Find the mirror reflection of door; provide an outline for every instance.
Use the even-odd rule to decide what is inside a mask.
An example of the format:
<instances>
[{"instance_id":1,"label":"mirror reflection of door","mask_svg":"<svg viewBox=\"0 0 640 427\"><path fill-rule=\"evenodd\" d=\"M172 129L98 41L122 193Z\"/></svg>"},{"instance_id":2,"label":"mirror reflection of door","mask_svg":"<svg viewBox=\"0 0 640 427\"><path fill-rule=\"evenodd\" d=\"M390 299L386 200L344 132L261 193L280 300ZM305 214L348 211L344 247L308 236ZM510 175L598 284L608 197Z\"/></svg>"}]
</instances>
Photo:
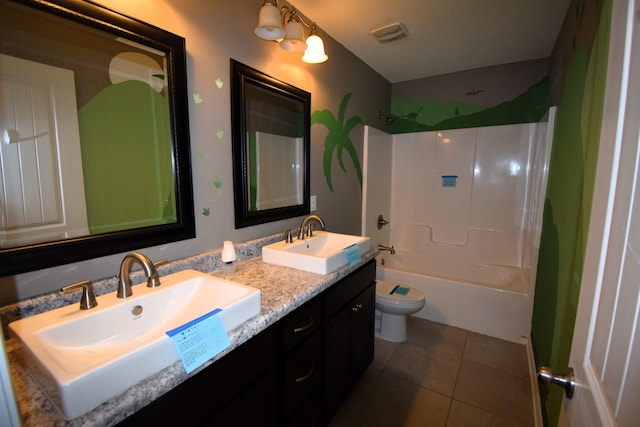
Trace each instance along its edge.
<instances>
[{"instance_id":1,"label":"mirror reflection of door","mask_svg":"<svg viewBox=\"0 0 640 427\"><path fill-rule=\"evenodd\" d=\"M0 143L0 247L14 247L36 242L54 241L88 234L76 100L74 75L72 71L0 54L0 132L2 139Z\"/></svg>"},{"instance_id":2,"label":"mirror reflection of door","mask_svg":"<svg viewBox=\"0 0 640 427\"><path fill-rule=\"evenodd\" d=\"M256 177L255 204L250 205L250 210L262 210L303 204L303 186L304 154L303 139L260 132L255 132L255 139Z\"/></svg>"},{"instance_id":3,"label":"mirror reflection of door","mask_svg":"<svg viewBox=\"0 0 640 427\"><path fill-rule=\"evenodd\" d=\"M247 106L246 117L248 153L247 159L248 167L247 173L250 186L248 205L250 211L254 212L283 207L300 205L304 203L304 186L305 158L303 137L304 131L304 119L301 102L274 92L248 81L245 88Z\"/></svg>"},{"instance_id":4,"label":"mirror reflection of door","mask_svg":"<svg viewBox=\"0 0 640 427\"><path fill-rule=\"evenodd\" d=\"M311 93L276 79L232 59L231 64L232 87L231 94L232 151L233 159L235 227L240 228L308 214L310 207L310 126Z\"/></svg>"}]
</instances>

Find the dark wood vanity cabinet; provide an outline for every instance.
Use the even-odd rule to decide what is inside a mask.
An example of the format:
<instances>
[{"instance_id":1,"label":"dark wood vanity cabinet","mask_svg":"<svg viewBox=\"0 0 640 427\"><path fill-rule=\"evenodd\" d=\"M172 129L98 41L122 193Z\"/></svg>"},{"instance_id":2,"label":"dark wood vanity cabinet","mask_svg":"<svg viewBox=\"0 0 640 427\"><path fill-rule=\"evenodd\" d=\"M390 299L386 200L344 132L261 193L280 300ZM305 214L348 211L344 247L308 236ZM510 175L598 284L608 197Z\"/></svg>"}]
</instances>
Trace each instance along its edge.
<instances>
[{"instance_id":1,"label":"dark wood vanity cabinet","mask_svg":"<svg viewBox=\"0 0 640 427\"><path fill-rule=\"evenodd\" d=\"M321 409L319 393L322 382L322 336L321 332L322 320L322 297L316 297L280 321L284 353L281 359L281 367L283 388L282 403L283 425L300 426L316 426L321 424Z\"/></svg>"},{"instance_id":2,"label":"dark wood vanity cabinet","mask_svg":"<svg viewBox=\"0 0 640 427\"><path fill-rule=\"evenodd\" d=\"M278 378L277 371L279 330L276 323L219 360L143 408L122 422L120 426L255 426L279 426L278 399Z\"/></svg>"},{"instance_id":3,"label":"dark wood vanity cabinet","mask_svg":"<svg viewBox=\"0 0 640 427\"><path fill-rule=\"evenodd\" d=\"M368 263L216 362L122 422L122 426L173 425L198 426L275 426L310 427L322 426L329 422L373 358L375 278L375 260Z\"/></svg>"},{"instance_id":4,"label":"dark wood vanity cabinet","mask_svg":"<svg viewBox=\"0 0 640 427\"><path fill-rule=\"evenodd\" d=\"M375 263L371 262L326 291L325 296L325 355L324 420L327 424L335 415L342 404L373 359L374 353L375 268Z\"/></svg>"}]
</instances>

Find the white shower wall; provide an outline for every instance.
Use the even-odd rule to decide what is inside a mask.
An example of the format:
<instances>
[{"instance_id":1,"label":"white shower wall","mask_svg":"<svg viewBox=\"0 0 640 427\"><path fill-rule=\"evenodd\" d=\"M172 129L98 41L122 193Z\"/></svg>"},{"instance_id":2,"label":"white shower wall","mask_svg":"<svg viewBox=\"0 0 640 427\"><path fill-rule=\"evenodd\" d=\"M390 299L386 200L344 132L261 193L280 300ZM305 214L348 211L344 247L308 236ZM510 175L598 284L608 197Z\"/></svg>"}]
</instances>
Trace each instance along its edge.
<instances>
[{"instance_id":1,"label":"white shower wall","mask_svg":"<svg viewBox=\"0 0 640 427\"><path fill-rule=\"evenodd\" d=\"M390 239L399 251L399 257L407 258L403 265L413 265L412 272L440 277L451 277L451 272L460 271L463 266L529 267L524 257L530 229L527 200L531 189L529 178L537 124L525 124L395 135L393 141L391 203L392 225ZM471 281L483 281L478 272L469 272Z\"/></svg>"},{"instance_id":2,"label":"white shower wall","mask_svg":"<svg viewBox=\"0 0 640 427\"><path fill-rule=\"evenodd\" d=\"M377 247L378 244L390 245L390 225L386 225L378 229L377 224L378 215L382 215L385 220L389 220L391 213L391 199L392 169L391 165L392 153L392 136L369 126L364 126L363 175L362 235L370 237L372 247Z\"/></svg>"},{"instance_id":3,"label":"white shower wall","mask_svg":"<svg viewBox=\"0 0 640 427\"><path fill-rule=\"evenodd\" d=\"M391 135L369 128L365 129L363 205L363 234L371 237L373 244L394 245L395 256L383 251L378 257L377 280L391 280L423 291L427 305L415 316L516 342L526 342L530 332L536 269L555 109L551 109L547 118L539 123ZM377 231L375 219L380 212L385 215L388 208L390 224Z\"/></svg>"}]
</instances>

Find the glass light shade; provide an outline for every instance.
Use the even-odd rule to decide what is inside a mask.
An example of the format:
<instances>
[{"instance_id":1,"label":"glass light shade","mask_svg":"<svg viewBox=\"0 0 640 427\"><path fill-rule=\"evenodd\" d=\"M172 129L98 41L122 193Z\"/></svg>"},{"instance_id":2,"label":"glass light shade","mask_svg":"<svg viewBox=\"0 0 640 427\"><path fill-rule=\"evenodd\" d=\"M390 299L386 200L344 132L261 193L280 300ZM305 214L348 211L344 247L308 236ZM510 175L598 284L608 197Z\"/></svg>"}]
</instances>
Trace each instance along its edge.
<instances>
[{"instance_id":1,"label":"glass light shade","mask_svg":"<svg viewBox=\"0 0 640 427\"><path fill-rule=\"evenodd\" d=\"M262 39L269 40L275 40L282 39L285 34L285 29L283 28L281 15L277 7L270 3L266 2L261 8L259 14L259 21L258 25L255 29L255 34Z\"/></svg>"},{"instance_id":2,"label":"glass light shade","mask_svg":"<svg viewBox=\"0 0 640 427\"><path fill-rule=\"evenodd\" d=\"M307 63L321 63L326 61L328 57L325 53L322 39L316 34L312 34L306 39L307 48L302 58L303 61Z\"/></svg>"},{"instance_id":3,"label":"glass light shade","mask_svg":"<svg viewBox=\"0 0 640 427\"><path fill-rule=\"evenodd\" d=\"M300 52L304 51L308 47L304 40L304 31L303 27L301 23L295 20L289 20L285 27L286 34L284 40L280 43L280 47L288 51L293 52Z\"/></svg>"}]
</instances>

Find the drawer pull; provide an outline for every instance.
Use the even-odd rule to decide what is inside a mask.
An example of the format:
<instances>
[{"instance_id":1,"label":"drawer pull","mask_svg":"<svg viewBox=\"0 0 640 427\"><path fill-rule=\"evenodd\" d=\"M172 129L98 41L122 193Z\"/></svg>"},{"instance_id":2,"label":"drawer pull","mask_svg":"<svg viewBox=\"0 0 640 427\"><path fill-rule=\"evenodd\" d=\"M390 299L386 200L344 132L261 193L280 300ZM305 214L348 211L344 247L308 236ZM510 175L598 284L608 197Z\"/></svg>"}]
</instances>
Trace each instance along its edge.
<instances>
[{"instance_id":1,"label":"drawer pull","mask_svg":"<svg viewBox=\"0 0 640 427\"><path fill-rule=\"evenodd\" d=\"M298 327L294 328L294 333L298 333L306 331L314 325L314 320L313 318L309 318L309 320L305 325Z\"/></svg>"},{"instance_id":2,"label":"drawer pull","mask_svg":"<svg viewBox=\"0 0 640 427\"><path fill-rule=\"evenodd\" d=\"M310 371L305 375L301 377L295 379L296 384L297 383L305 381L309 379L313 374L315 369L313 364L312 363Z\"/></svg>"}]
</instances>

